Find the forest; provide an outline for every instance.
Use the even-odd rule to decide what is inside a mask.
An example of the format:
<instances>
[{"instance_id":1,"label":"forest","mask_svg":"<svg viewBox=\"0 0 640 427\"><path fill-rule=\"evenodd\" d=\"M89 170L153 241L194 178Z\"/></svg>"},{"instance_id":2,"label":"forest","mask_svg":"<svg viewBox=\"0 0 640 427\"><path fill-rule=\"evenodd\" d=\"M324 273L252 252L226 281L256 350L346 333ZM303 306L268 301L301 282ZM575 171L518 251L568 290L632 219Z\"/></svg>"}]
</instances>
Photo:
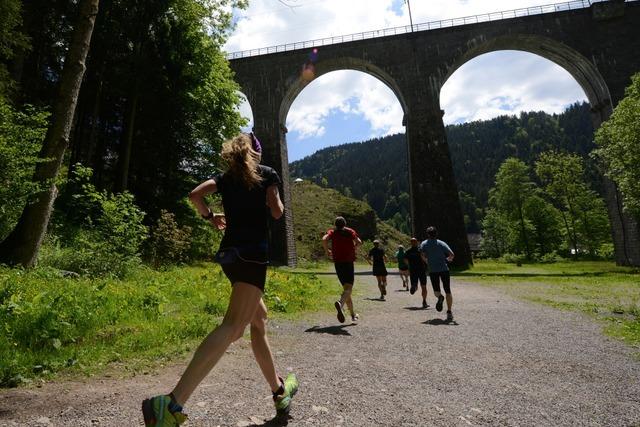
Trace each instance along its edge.
<instances>
[{"instance_id":1,"label":"forest","mask_svg":"<svg viewBox=\"0 0 640 427\"><path fill-rule=\"evenodd\" d=\"M31 265L36 262L44 233L48 229L40 262L66 269L99 272L110 268L112 261L121 266L139 262L139 253L157 263L163 257L177 260L202 257L213 248L213 235L185 200L190 189L217 170L216 154L223 140L237 133L244 122L237 110L238 88L221 47L231 28L231 6L243 7L243 1L164 0L155 2L139 1L95 1L31 1L3 0L0 15L0 180L3 184L0 193L0 263ZM198 229L198 238L188 239Z\"/></svg>"},{"instance_id":2,"label":"forest","mask_svg":"<svg viewBox=\"0 0 640 427\"><path fill-rule=\"evenodd\" d=\"M475 233L479 232L484 209L488 206L490 190L493 186L499 167L507 158L515 157L531 167L542 152L553 150L576 154L586 162L586 178L591 186L601 193L601 176L589 154L595 147L588 103L577 103L568 107L563 113L554 115L543 112L524 112L517 116L502 116L489 120L446 126L447 136L462 207L467 220L467 231ZM309 179L321 185L337 189L343 193L368 202L380 218L390 223L403 232L409 232L409 191L406 141L403 133L366 141L326 148L290 165L291 176Z\"/></svg>"}]
</instances>

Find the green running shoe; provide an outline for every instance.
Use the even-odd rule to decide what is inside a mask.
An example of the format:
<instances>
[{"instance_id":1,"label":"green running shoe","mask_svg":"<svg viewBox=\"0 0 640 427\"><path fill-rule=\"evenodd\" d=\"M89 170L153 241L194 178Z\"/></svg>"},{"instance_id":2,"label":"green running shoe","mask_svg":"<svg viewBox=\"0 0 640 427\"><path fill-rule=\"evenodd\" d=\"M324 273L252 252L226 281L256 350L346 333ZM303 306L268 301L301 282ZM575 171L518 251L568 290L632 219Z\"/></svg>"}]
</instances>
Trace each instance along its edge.
<instances>
[{"instance_id":1,"label":"green running shoe","mask_svg":"<svg viewBox=\"0 0 640 427\"><path fill-rule=\"evenodd\" d=\"M294 373L290 373L284 381L283 383L284 389L284 393L276 396L274 396L274 402L277 413L277 416L287 416L289 413L291 405L291 401L293 397L298 391L298 382Z\"/></svg>"},{"instance_id":2,"label":"green running shoe","mask_svg":"<svg viewBox=\"0 0 640 427\"><path fill-rule=\"evenodd\" d=\"M180 411L172 412L168 409L171 402L171 397L167 395L159 395L143 401L142 406L144 421L146 427L175 427L181 425L187 420L187 416Z\"/></svg>"}]
</instances>

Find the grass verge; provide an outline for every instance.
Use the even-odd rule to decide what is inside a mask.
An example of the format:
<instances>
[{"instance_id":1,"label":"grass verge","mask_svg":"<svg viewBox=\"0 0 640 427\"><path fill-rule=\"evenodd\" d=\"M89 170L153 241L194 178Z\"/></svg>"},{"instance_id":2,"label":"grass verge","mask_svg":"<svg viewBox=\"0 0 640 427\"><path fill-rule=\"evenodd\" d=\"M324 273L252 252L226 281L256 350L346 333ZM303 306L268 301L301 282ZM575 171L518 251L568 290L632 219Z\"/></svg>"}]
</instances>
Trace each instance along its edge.
<instances>
[{"instance_id":1,"label":"grass verge","mask_svg":"<svg viewBox=\"0 0 640 427\"><path fill-rule=\"evenodd\" d=\"M456 278L475 282L497 288L519 298L561 309L583 312L603 322L605 333L620 339L634 346L640 346L640 270L631 268L617 266L610 262L564 262L552 264L525 264L520 266L492 261L480 260L470 270L456 273Z\"/></svg>"},{"instance_id":2,"label":"grass verge","mask_svg":"<svg viewBox=\"0 0 640 427\"><path fill-rule=\"evenodd\" d=\"M193 350L203 337L218 323L226 308L230 291L230 285L218 266L213 264L202 264L193 266L178 267L162 272L141 268L124 280L107 279L65 278L55 269L38 269L27 271L0 267L0 387L10 387L50 378L60 373L89 375L102 371L108 366L118 365L124 370L139 371L179 357ZM272 317L293 319L302 313L322 309L335 295L335 289L329 281L320 280L315 274L294 274L285 270L270 269L264 298Z\"/></svg>"}]
</instances>

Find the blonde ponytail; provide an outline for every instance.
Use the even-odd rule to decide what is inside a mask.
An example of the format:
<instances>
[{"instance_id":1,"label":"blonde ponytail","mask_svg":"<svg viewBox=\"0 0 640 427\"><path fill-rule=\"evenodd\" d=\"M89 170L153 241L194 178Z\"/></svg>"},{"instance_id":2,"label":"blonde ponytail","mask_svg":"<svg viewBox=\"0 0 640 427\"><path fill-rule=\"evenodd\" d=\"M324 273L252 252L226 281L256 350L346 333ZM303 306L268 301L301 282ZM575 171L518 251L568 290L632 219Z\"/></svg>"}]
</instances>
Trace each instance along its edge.
<instances>
[{"instance_id":1,"label":"blonde ponytail","mask_svg":"<svg viewBox=\"0 0 640 427\"><path fill-rule=\"evenodd\" d=\"M259 185L262 180L262 178L258 172L258 165L260 161L260 154L253 150L250 136L243 133L222 144L221 156L228 166L228 171L235 180L243 183L249 189Z\"/></svg>"}]
</instances>

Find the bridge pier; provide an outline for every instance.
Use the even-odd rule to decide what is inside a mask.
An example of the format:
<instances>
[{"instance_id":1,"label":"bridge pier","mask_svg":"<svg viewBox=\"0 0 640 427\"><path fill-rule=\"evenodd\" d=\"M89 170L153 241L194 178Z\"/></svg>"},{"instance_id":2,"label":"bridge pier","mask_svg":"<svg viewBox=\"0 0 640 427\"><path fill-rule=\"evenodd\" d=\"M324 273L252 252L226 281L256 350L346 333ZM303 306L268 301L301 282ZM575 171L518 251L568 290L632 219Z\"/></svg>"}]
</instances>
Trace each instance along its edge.
<instances>
[{"instance_id":1,"label":"bridge pier","mask_svg":"<svg viewBox=\"0 0 640 427\"><path fill-rule=\"evenodd\" d=\"M428 106L415 103L409 104L406 119L410 183L411 195L412 227L413 235L421 240L426 239L426 230L428 226L435 226L438 230L440 238L448 243L456 255L454 265L458 267L466 267L473 263L464 224L464 220L458 196L458 190L453 171L443 119L443 112L436 103Z\"/></svg>"},{"instance_id":2,"label":"bridge pier","mask_svg":"<svg viewBox=\"0 0 640 427\"><path fill-rule=\"evenodd\" d=\"M269 241L270 259L274 265L287 265L293 267L297 264L290 187L286 133L286 127L279 122L277 113L264 114L264 107L269 105L261 104L259 99L254 104L254 131L260 140L263 150L261 163L276 169L282 181L279 190L284 206L284 213L282 218L278 220L271 220Z\"/></svg>"}]
</instances>

